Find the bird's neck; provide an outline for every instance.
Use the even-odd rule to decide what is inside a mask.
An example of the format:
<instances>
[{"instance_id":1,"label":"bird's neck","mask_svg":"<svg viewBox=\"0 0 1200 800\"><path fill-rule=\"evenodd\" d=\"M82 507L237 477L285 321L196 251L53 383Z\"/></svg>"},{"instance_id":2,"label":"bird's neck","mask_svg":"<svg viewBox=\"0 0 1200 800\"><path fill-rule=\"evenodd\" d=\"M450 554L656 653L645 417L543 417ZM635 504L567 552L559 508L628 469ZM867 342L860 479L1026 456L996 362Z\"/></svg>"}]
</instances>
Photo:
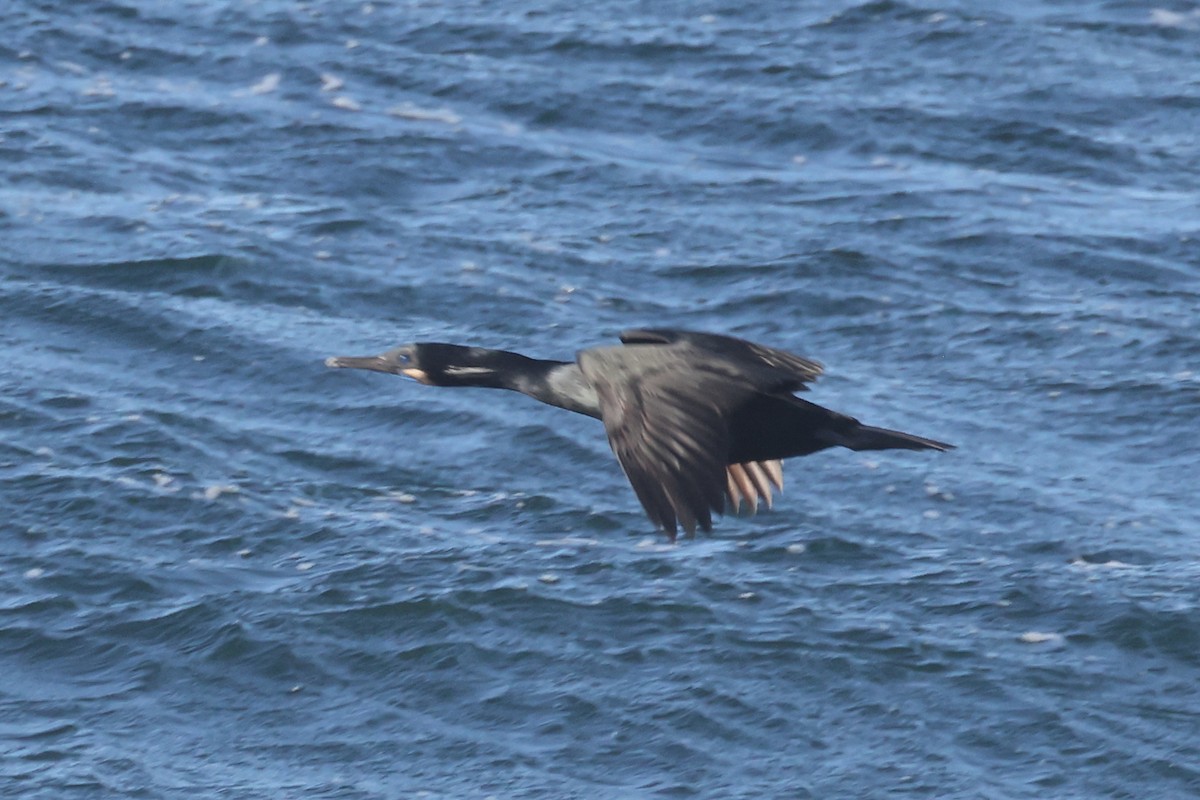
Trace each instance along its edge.
<instances>
[{"instance_id":1,"label":"bird's neck","mask_svg":"<svg viewBox=\"0 0 1200 800\"><path fill-rule=\"evenodd\" d=\"M598 396L592 386L584 377L578 365L574 362L538 361L539 371L535 374L527 375L520 385L512 387L542 402L596 418L601 416Z\"/></svg>"},{"instance_id":2,"label":"bird's neck","mask_svg":"<svg viewBox=\"0 0 1200 800\"><path fill-rule=\"evenodd\" d=\"M508 351L490 350L482 353L475 363L454 368L448 372L456 378L455 383L459 385L506 389L519 392L551 405L595 417L599 417L599 402L594 390L584 378L577 364L563 361L536 359Z\"/></svg>"}]
</instances>

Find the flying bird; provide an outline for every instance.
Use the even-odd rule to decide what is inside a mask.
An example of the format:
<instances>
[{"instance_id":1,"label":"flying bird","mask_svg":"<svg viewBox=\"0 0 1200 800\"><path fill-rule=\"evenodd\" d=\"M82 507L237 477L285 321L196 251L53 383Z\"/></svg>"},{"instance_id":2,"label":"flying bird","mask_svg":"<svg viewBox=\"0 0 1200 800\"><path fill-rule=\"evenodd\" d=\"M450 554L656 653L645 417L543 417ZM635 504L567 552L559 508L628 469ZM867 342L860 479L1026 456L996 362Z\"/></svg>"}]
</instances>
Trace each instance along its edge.
<instances>
[{"instance_id":1,"label":"flying bird","mask_svg":"<svg viewBox=\"0 0 1200 800\"><path fill-rule=\"evenodd\" d=\"M674 541L680 526L691 536L698 527L710 533L713 513L737 512L744 503L755 513L760 501L772 506L772 487L783 489L782 460L838 446L858 451L895 449L947 451L953 445L903 432L864 425L856 419L796 397L824 372L820 363L794 354L725 335L666 329L634 329L620 333L621 346L602 346L579 351L574 362L536 359L513 352L442 343L423 342L403 345L378 355L331 357L325 361L327 367L364 369L407 376L427 385L496 388L518 391L539 401L602 420L612 449L649 518Z\"/></svg>"}]
</instances>

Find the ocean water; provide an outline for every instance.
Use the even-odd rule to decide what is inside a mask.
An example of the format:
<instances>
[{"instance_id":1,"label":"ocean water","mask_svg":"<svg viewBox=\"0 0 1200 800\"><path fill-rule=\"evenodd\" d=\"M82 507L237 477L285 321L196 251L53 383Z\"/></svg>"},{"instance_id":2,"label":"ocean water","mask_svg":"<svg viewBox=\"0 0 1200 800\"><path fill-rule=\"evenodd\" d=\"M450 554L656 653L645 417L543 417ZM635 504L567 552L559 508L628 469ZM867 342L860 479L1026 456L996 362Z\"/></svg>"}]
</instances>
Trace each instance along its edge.
<instances>
[{"instance_id":1,"label":"ocean water","mask_svg":"<svg viewBox=\"0 0 1200 800\"><path fill-rule=\"evenodd\" d=\"M639 3L15 0L0 13L0 797L24 798L1178 798L1200 796L1200 514L1196 499L1200 397L1200 6L1189 2L963 2ZM787 489L771 513L721 520L713 534L671 545L648 524L595 422L501 391L432 389L386 375L326 370L325 356L376 352L409 340L456 341L558 359L646 324L732 333L815 357L828 366L810 399L874 423L957 443L953 453L824 453L787 463Z\"/></svg>"}]
</instances>

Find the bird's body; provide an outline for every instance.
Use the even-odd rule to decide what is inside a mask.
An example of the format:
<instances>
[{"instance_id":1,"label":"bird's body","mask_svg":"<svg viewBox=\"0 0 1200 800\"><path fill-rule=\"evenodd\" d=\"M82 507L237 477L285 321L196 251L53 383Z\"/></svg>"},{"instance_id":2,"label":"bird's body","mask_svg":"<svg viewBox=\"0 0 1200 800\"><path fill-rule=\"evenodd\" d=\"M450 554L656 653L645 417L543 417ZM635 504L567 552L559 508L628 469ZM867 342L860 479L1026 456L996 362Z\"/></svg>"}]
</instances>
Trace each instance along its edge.
<instances>
[{"instance_id":1,"label":"bird's body","mask_svg":"<svg viewBox=\"0 0 1200 800\"><path fill-rule=\"evenodd\" d=\"M711 531L712 512L723 513L730 504L735 512L744 501L755 511L760 499L771 505L772 485L782 490L782 460L839 445L855 450L904 449L950 450L951 445L905 433L863 425L856 420L794 396L822 373L822 366L809 359L732 337L684 331L647 329L622 332L623 346L598 347L579 352L575 362L540 360L505 351L436 343L404 345L377 356L329 358L326 365L403 374L430 385L502 388L521 392L543 402L603 420L612 448L650 519L674 538L679 524L690 534L698 527Z\"/></svg>"}]
</instances>

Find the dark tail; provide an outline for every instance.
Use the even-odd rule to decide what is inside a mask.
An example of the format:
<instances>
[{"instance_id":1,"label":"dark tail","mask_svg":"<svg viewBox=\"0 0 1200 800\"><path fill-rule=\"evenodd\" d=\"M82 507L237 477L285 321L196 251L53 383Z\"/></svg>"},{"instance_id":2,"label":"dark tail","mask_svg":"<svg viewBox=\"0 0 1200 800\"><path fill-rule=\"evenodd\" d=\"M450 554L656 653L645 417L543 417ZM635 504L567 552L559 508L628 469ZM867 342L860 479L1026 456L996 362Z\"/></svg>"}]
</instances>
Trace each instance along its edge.
<instances>
[{"instance_id":1,"label":"dark tail","mask_svg":"<svg viewBox=\"0 0 1200 800\"><path fill-rule=\"evenodd\" d=\"M919 450L929 449L943 451L954 449L954 445L898 431L862 425L860 425L847 431L839 432L840 445L856 451L896 449Z\"/></svg>"}]
</instances>

